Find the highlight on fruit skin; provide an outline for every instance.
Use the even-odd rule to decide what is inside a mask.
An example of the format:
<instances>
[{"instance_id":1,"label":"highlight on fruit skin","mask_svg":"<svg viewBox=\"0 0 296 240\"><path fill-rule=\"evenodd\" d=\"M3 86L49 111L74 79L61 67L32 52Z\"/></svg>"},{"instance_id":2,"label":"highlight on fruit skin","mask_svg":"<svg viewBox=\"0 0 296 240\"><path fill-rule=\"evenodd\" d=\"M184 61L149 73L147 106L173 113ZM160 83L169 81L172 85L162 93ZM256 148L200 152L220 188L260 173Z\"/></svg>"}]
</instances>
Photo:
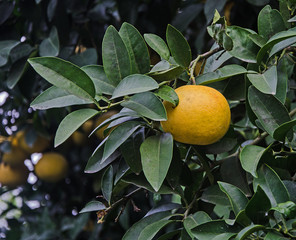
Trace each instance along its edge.
<instances>
[{"instance_id":1,"label":"highlight on fruit skin","mask_svg":"<svg viewBox=\"0 0 296 240\"><path fill-rule=\"evenodd\" d=\"M10 165L3 162L1 163L0 164L0 181L1 185L13 188L17 187L26 183L28 178L29 172L28 168L23 164L16 166L10 166Z\"/></svg>"},{"instance_id":2,"label":"highlight on fruit skin","mask_svg":"<svg viewBox=\"0 0 296 240\"><path fill-rule=\"evenodd\" d=\"M96 126L98 126L107 119L114 115L118 113L119 112L115 110L111 110L109 111L104 113L97 118L96 122ZM106 125L95 132L96 136L101 140L103 140L106 136L104 134L105 129L110 125L108 124Z\"/></svg>"},{"instance_id":3,"label":"highlight on fruit skin","mask_svg":"<svg viewBox=\"0 0 296 240\"><path fill-rule=\"evenodd\" d=\"M170 132L175 140L182 143L197 145L208 145L216 142L224 136L228 130L231 119L231 114L229 104L223 95L215 89L207 86L195 85L187 85L179 87L175 90L179 98L179 103L175 108L170 102L164 101L164 105L167 112L167 120L160 123L165 132Z\"/></svg>"},{"instance_id":4,"label":"highlight on fruit skin","mask_svg":"<svg viewBox=\"0 0 296 240\"><path fill-rule=\"evenodd\" d=\"M46 138L42 136L38 135L37 136L32 146L28 145L27 141L26 140L26 131L21 130L17 132L14 139L13 140L13 144L16 144L29 154L42 152L47 148L49 147L50 143L50 141Z\"/></svg>"},{"instance_id":5,"label":"highlight on fruit skin","mask_svg":"<svg viewBox=\"0 0 296 240\"><path fill-rule=\"evenodd\" d=\"M47 152L49 153L44 153L42 157L40 159L35 166L35 173L38 178L47 182L55 183L65 178L67 174L68 170L68 163L66 159L62 154L55 152Z\"/></svg>"},{"instance_id":6,"label":"highlight on fruit skin","mask_svg":"<svg viewBox=\"0 0 296 240\"><path fill-rule=\"evenodd\" d=\"M2 157L2 161L12 166L17 166L22 165L24 164L24 160L28 157L28 153L23 150L22 148L12 145L10 151L8 152L3 153Z\"/></svg>"}]
</instances>

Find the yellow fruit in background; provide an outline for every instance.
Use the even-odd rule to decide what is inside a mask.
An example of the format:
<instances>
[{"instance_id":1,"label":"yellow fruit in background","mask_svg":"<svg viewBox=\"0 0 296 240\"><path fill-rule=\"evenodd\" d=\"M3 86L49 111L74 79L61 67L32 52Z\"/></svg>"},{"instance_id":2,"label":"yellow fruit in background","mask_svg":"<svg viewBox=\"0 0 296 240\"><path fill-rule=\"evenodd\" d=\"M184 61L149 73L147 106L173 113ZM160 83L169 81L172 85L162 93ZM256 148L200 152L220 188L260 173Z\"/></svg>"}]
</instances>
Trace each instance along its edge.
<instances>
[{"instance_id":1,"label":"yellow fruit in background","mask_svg":"<svg viewBox=\"0 0 296 240\"><path fill-rule=\"evenodd\" d=\"M224 96L218 91L210 87L198 85L187 85L178 88L175 90L179 98L179 103L175 108L171 103L164 101L164 105L167 112L167 121L162 121L161 124L165 132L170 132L175 140L184 143L196 145L206 145L214 143L223 137L227 131L229 127L231 119L231 115L229 105Z\"/></svg>"},{"instance_id":2,"label":"yellow fruit in background","mask_svg":"<svg viewBox=\"0 0 296 240\"><path fill-rule=\"evenodd\" d=\"M86 134L77 130L77 131L74 132L71 136L71 138L74 144L78 146L82 146L86 144L88 140L88 138Z\"/></svg>"},{"instance_id":3,"label":"yellow fruit in background","mask_svg":"<svg viewBox=\"0 0 296 240\"><path fill-rule=\"evenodd\" d=\"M85 132L87 135L91 133L91 132L94 128L94 122L93 120L89 120L84 123L83 124L81 128L82 128L83 132Z\"/></svg>"},{"instance_id":4,"label":"yellow fruit in background","mask_svg":"<svg viewBox=\"0 0 296 240\"><path fill-rule=\"evenodd\" d=\"M100 125L101 123L107 119L115 114L119 113L117 112L119 111L111 110L107 112L106 112L99 116L96 122L96 126ZM98 130L98 131L95 132L96 136L101 140L103 140L105 138L104 134L104 130L110 125L108 124L106 125Z\"/></svg>"},{"instance_id":5,"label":"yellow fruit in background","mask_svg":"<svg viewBox=\"0 0 296 240\"><path fill-rule=\"evenodd\" d=\"M49 182L57 182L62 179L67 175L68 167L68 163L64 156L59 153L55 152L48 152L50 153L45 153L37 163L35 166L35 172L38 177L42 180Z\"/></svg>"},{"instance_id":6,"label":"yellow fruit in background","mask_svg":"<svg viewBox=\"0 0 296 240\"><path fill-rule=\"evenodd\" d=\"M28 178L29 172L28 168L23 164L16 167L13 167L7 164L2 162L1 164L0 162L0 181L1 185L6 186L13 188L26 183Z\"/></svg>"},{"instance_id":7,"label":"yellow fruit in background","mask_svg":"<svg viewBox=\"0 0 296 240\"><path fill-rule=\"evenodd\" d=\"M197 62L195 67L194 72L195 76L197 76L203 73L205 65L204 61L207 61L205 60L201 60Z\"/></svg>"},{"instance_id":8,"label":"yellow fruit in background","mask_svg":"<svg viewBox=\"0 0 296 240\"><path fill-rule=\"evenodd\" d=\"M12 151L3 153L2 160L2 161L11 165L12 166L22 165L23 164L25 159L26 159L28 155L25 151L18 147L12 145L11 148L11 150Z\"/></svg>"},{"instance_id":9,"label":"yellow fruit in background","mask_svg":"<svg viewBox=\"0 0 296 240\"><path fill-rule=\"evenodd\" d=\"M28 145L25 138L26 134L26 132L24 131L18 131L16 135L17 144L25 151L31 154L38 152L36 153L42 152L50 145L50 141L44 137L37 135L37 137L33 145L32 146Z\"/></svg>"}]
</instances>

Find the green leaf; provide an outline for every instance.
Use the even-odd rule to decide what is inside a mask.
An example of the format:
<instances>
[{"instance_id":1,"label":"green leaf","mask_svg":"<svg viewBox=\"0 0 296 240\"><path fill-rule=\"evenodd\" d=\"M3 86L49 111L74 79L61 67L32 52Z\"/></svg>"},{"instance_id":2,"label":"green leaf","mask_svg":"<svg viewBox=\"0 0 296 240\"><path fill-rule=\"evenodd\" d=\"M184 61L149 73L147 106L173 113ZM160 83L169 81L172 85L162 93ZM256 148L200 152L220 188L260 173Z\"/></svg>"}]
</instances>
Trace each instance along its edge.
<instances>
[{"instance_id":1,"label":"green leaf","mask_svg":"<svg viewBox=\"0 0 296 240\"><path fill-rule=\"evenodd\" d=\"M109 81L115 86L125 77L131 73L131 67L129 55L126 47L118 32L113 26L109 26L106 31L103 39L102 46L102 55L104 70Z\"/></svg>"},{"instance_id":2,"label":"green leaf","mask_svg":"<svg viewBox=\"0 0 296 240\"><path fill-rule=\"evenodd\" d=\"M218 69L221 65L233 57L229 53L229 52L222 50L212 55L208 58L207 58L204 69L204 73L212 72ZM217 45L213 45L211 49L211 50L218 46Z\"/></svg>"},{"instance_id":3,"label":"green leaf","mask_svg":"<svg viewBox=\"0 0 296 240\"><path fill-rule=\"evenodd\" d=\"M179 229L177 230L171 231L164 234L157 239L160 240L169 240L174 239L175 236L175 239L177 234L179 236L181 233L181 229Z\"/></svg>"},{"instance_id":4,"label":"green leaf","mask_svg":"<svg viewBox=\"0 0 296 240\"><path fill-rule=\"evenodd\" d=\"M257 63L261 63L266 53L276 44L280 42L289 38L296 37L296 30L294 29L290 29L292 30L284 31L280 32L271 37L267 42L260 50L257 55Z\"/></svg>"},{"instance_id":5,"label":"green leaf","mask_svg":"<svg viewBox=\"0 0 296 240\"><path fill-rule=\"evenodd\" d=\"M102 203L98 201L92 201L86 204L86 205L79 213L91 212L96 211L102 210L106 209L106 206Z\"/></svg>"},{"instance_id":6,"label":"green leaf","mask_svg":"<svg viewBox=\"0 0 296 240\"><path fill-rule=\"evenodd\" d=\"M296 22L296 16L293 17L288 20L288 22Z\"/></svg>"},{"instance_id":7,"label":"green leaf","mask_svg":"<svg viewBox=\"0 0 296 240\"><path fill-rule=\"evenodd\" d=\"M280 213L286 218L295 218L296 214L296 205L295 203L291 201L286 201L288 202L281 203L277 205L277 206L270 209L271 210L276 211Z\"/></svg>"},{"instance_id":8,"label":"green leaf","mask_svg":"<svg viewBox=\"0 0 296 240\"><path fill-rule=\"evenodd\" d=\"M173 104L173 106L177 106L179 102L179 100L178 96L174 90L174 89L168 86L169 85L163 85L165 86L161 86L155 93L155 95L159 97L164 100Z\"/></svg>"},{"instance_id":9,"label":"green leaf","mask_svg":"<svg viewBox=\"0 0 296 240\"><path fill-rule=\"evenodd\" d=\"M296 124L296 119L292 120L282 124L274 130L273 137L273 138L284 142L285 140L285 138L289 132Z\"/></svg>"},{"instance_id":10,"label":"green leaf","mask_svg":"<svg viewBox=\"0 0 296 240\"><path fill-rule=\"evenodd\" d=\"M258 174L258 178L255 178L253 182L255 192L259 185L260 185L268 197L270 201L272 206L275 206L280 203L286 202L290 200L290 197L287 189L275 171L268 166L264 165L259 169Z\"/></svg>"},{"instance_id":11,"label":"green leaf","mask_svg":"<svg viewBox=\"0 0 296 240\"><path fill-rule=\"evenodd\" d=\"M271 50L270 49L269 58L271 57L280 51L292 45L296 42L296 37L293 37L289 38L285 40L281 41L273 46Z\"/></svg>"},{"instance_id":12,"label":"green leaf","mask_svg":"<svg viewBox=\"0 0 296 240\"><path fill-rule=\"evenodd\" d=\"M226 28L226 32L233 42L233 47L231 51L229 51L230 54L235 57L245 62L254 63L256 63L256 58L259 47L249 39L250 35L256 33L248 29L239 27L237 26L230 26Z\"/></svg>"},{"instance_id":13,"label":"green leaf","mask_svg":"<svg viewBox=\"0 0 296 240\"><path fill-rule=\"evenodd\" d=\"M265 152L266 154L267 149L264 148L259 146L253 145L246 145L242 150L240 153L240 161L243 169L248 172L252 174L254 177L258 177L256 170L260 160L264 154Z\"/></svg>"},{"instance_id":14,"label":"green leaf","mask_svg":"<svg viewBox=\"0 0 296 240\"><path fill-rule=\"evenodd\" d=\"M8 75L7 80L7 85L9 89L13 89L15 86L19 81L22 77L26 71L29 65L27 61L27 57L23 58L18 60L19 61L14 62Z\"/></svg>"},{"instance_id":15,"label":"green leaf","mask_svg":"<svg viewBox=\"0 0 296 240\"><path fill-rule=\"evenodd\" d=\"M244 74L248 72L245 68L239 65L231 64L233 65L227 65L213 72L209 72L198 76L196 78L196 84L206 85L207 84L219 81L221 81L228 78L242 74Z\"/></svg>"},{"instance_id":16,"label":"green leaf","mask_svg":"<svg viewBox=\"0 0 296 240\"><path fill-rule=\"evenodd\" d=\"M156 72L165 71L169 69L170 69L170 63L166 60L162 60L160 61L155 65L153 67L147 74L150 74Z\"/></svg>"},{"instance_id":17,"label":"green leaf","mask_svg":"<svg viewBox=\"0 0 296 240\"><path fill-rule=\"evenodd\" d=\"M32 58L28 60L37 73L39 74L46 80L57 87L67 91L72 94L83 99L92 101L95 96L95 88L93 83L86 73L76 66L71 63L55 57L40 57L36 58Z\"/></svg>"},{"instance_id":18,"label":"green leaf","mask_svg":"<svg viewBox=\"0 0 296 240\"><path fill-rule=\"evenodd\" d=\"M267 196L265 192L261 187L262 186L258 185L253 196L250 200L246 207L246 215L256 224L264 224L268 223L268 210L270 209L271 205L269 197Z\"/></svg>"},{"instance_id":19,"label":"green leaf","mask_svg":"<svg viewBox=\"0 0 296 240\"><path fill-rule=\"evenodd\" d=\"M54 108L58 108L75 105L89 104L93 102L91 101L87 101L77 97L62 89L52 86L43 92L32 101L30 105L33 109L37 109L41 110Z\"/></svg>"},{"instance_id":20,"label":"green leaf","mask_svg":"<svg viewBox=\"0 0 296 240\"><path fill-rule=\"evenodd\" d=\"M145 227L141 232L138 238L138 240L149 240L153 239L153 238L157 233L159 231L164 227L169 224L175 222L174 220L161 219L161 220L155 222Z\"/></svg>"},{"instance_id":21,"label":"green leaf","mask_svg":"<svg viewBox=\"0 0 296 240\"><path fill-rule=\"evenodd\" d=\"M277 233L272 232L268 232L264 239L265 240L289 240L289 238L286 238L281 235L281 234L277 232Z\"/></svg>"},{"instance_id":22,"label":"green leaf","mask_svg":"<svg viewBox=\"0 0 296 240\"><path fill-rule=\"evenodd\" d=\"M248 226L241 230L234 239L235 240L243 240L248 238L252 233L257 232L261 230L264 230L265 228L265 226L261 225L252 225Z\"/></svg>"},{"instance_id":23,"label":"green leaf","mask_svg":"<svg viewBox=\"0 0 296 240\"><path fill-rule=\"evenodd\" d=\"M105 171L102 177L101 186L102 193L104 197L107 201L109 205L111 204L110 201L111 201L113 186L113 168L111 164Z\"/></svg>"},{"instance_id":24,"label":"green leaf","mask_svg":"<svg viewBox=\"0 0 296 240\"><path fill-rule=\"evenodd\" d=\"M103 162L109 158L114 151L124 142L140 127L141 127L141 122L133 121L130 121L123 123L117 127L113 130L112 131L106 140L104 148L104 154L103 152L102 162Z\"/></svg>"},{"instance_id":25,"label":"green leaf","mask_svg":"<svg viewBox=\"0 0 296 240\"><path fill-rule=\"evenodd\" d=\"M251 108L264 128L268 133L269 135L273 136L274 131L282 124L291 120L288 112L284 106L277 98L272 95L268 95L263 93L258 90L253 86L249 87L248 97L249 103Z\"/></svg>"},{"instance_id":26,"label":"green leaf","mask_svg":"<svg viewBox=\"0 0 296 240\"><path fill-rule=\"evenodd\" d=\"M73 112L72 112L65 117L60 124L56 132L54 143L55 147L59 146L61 144L71 136L73 132L75 132L83 123L91 118L97 114L98 114L98 111L93 109L80 109Z\"/></svg>"},{"instance_id":27,"label":"green leaf","mask_svg":"<svg viewBox=\"0 0 296 240\"><path fill-rule=\"evenodd\" d=\"M239 230L239 228L235 226L231 226L226 224L225 221L221 220L216 220L201 224L194 228L192 230L193 235L198 239L207 240L219 239L223 240L227 240L234 236Z\"/></svg>"},{"instance_id":28,"label":"green leaf","mask_svg":"<svg viewBox=\"0 0 296 240\"><path fill-rule=\"evenodd\" d=\"M120 155L121 154L117 151L116 151L112 154L103 162L102 161L104 150L103 148L100 148L96 150L95 151L89 159L84 171L86 173L94 173L98 172L103 169L117 159Z\"/></svg>"},{"instance_id":29,"label":"green leaf","mask_svg":"<svg viewBox=\"0 0 296 240\"><path fill-rule=\"evenodd\" d=\"M145 217L139 221L135 223L132 227L127 230L122 239L123 240L135 240L139 239L139 237L143 229L151 224L167 217L170 215L170 212L168 211L164 212L159 212L149 216Z\"/></svg>"},{"instance_id":30,"label":"green leaf","mask_svg":"<svg viewBox=\"0 0 296 240\"><path fill-rule=\"evenodd\" d=\"M180 74L184 72L184 68L180 66L172 66L172 67L166 70L154 72L149 72L148 75L152 77L156 80L161 81L167 81L176 79Z\"/></svg>"},{"instance_id":31,"label":"green leaf","mask_svg":"<svg viewBox=\"0 0 296 240\"><path fill-rule=\"evenodd\" d=\"M115 88L112 84L108 79L104 71L104 70L103 66L95 65L89 65L81 68L91 79L93 81L96 91L96 93L100 95L101 93L109 95L113 95L112 94Z\"/></svg>"},{"instance_id":32,"label":"green leaf","mask_svg":"<svg viewBox=\"0 0 296 240\"><path fill-rule=\"evenodd\" d=\"M244 210L248 202L248 199L240 189L230 184L222 182L218 182L218 184L220 188L227 196L230 202L235 215L237 216L238 215L240 211Z\"/></svg>"},{"instance_id":33,"label":"green leaf","mask_svg":"<svg viewBox=\"0 0 296 240\"><path fill-rule=\"evenodd\" d=\"M143 116L156 121L163 121L167 119L166 115L166 111L162 103L153 93L149 92L143 92L145 93L140 93L136 94L133 96L127 101L120 104L124 107L130 108L138 113Z\"/></svg>"},{"instance_id":34,"label":"green leaf","mask_svg":"<svg viewBox=\"0 0 296 240\"><path fill-rule=\"evenodd\" d=\"M141 145L140 150L143 169L145 176L148 181L154 189L155 191L159 190L167 174L170 165L172 160L173 152L173 139L171 133L161 133L163 134L148 137Z\"/></svg>"},{"instance_id":35,"label":"green leaf","mask_svg":"<svg viewBox=\"0 0 296 240\"><path fill-rule=\"evenodd\" d=\"M121 27L119 31L119 34L124 42L127 48L130 57L131 63L131 73L141 73L143 74L148 72L150 68L150 61L148 49L143 38L139 32L135 27L128 23L124 22Z\"/></svg>"},{"instance_id":36,"label":"green leaf","mask_svg":"<svg viewBox=\"0 0 296 240\"><path fill-rule=\"evenodd\" d=\"M170 52L167 45L166 44L164 40L160 37L154 34L144 34L144 38L147 43L155 52L159 54L162 59L169 60L170 56Z\"/></svg>"},{"instance_id":37,"label":"green leaf","mask_svg":"<svg viewBox=\"0 0 296 240\"><path fill-rule=\"evenodd\" d=\"M145 139L144 130L144 129L136 132L132 135L122 144L120 149L121 149L122 154L125 161L129 166L132 171L137 174L138 174L142 171L142 167L140 151L140 146L144 140Z\"/></svg>"},{"instance_id":38,"label":"green leaf","mask_svg":"<svg viewBox=\"0 0 296 240\"><path fill-rule=\"evenodd\" d=\"M205 3L204 9L204 13L206 17L207 21L207 24L209 24L213 18L215 11L220 12L222 12L224 5L225 7L226 0L214 1L216 0L207 0ZM214 19L213 21L215 22Z\"/></svg>"},{"instance_id":39,"label":"green leaf","mask_svg":"<svg viewBox=\"0 0 296 240\"><path fill-rule=\"evenodd\" d=\"M271 94L275 95L276 93L278 77L277 76L277 70L276 66L272 66L266 71L262 74L257 73L255 74L247 74L247 76L250 82L260 91L266 94Z\"/></svg>"},{"instance_id":40,"label":"green leaf","mask_svg":"<svg viewBox=\"0 0 296 240\"><path fill-rule=\"evenodd\" d=\"M271 8L269 5L266 5L260 12L258 16L258 33L266 39L268 39L278 32L283 31L286 29L284 21L279 11Z\"/></svg>"},{"instance_id":41,"label":"green leaf","mask_svg":"<svg viewBox=\"0 0 296 240\"><path fill-rule=\"evenodd\" d=\"M11 50L19 44L21 43L19 41L11 40L6 40L4 41L0 41L0 67L4 66L8 61L9 55Z\"/></svg>"},{"instance_id":42,"label":"green leaf","mask_svg":"<svg viewBox=\"0 0 296 240\"><path fill-rule=\"evenodd\" d=\"M183 223L184 227L191 238L194 238L193 234L191 232L192 229L199 225L204 223L209 222L212 220L207 213L206 213L202 211L198 211L192 215L190 215L184 219Z\"/></svg>"},{"instance_id":43,"label":"green leaf","mask_svg":"<svg viewBox=\"0 0 296 240\"><path fill-rule=\"evenodd\" d=\"M218 185L213 185L206 188L201 197L201 199L202 201L216 205L221 205L225 207L229 207L230 205L229 199L228 198L221 190Z\"/></svg>"},{"instance_id":44,"label":"green leaf","mask_svg":"<svg viewBox=\"0 0 296 240\"><path fill-rule=\"evenodd\" d=\"M111 99L117 98L120 97L127 95L144 92L156 89L159 87L157 82L152 78L148 76L140 74L134 74L126 77L121 81L115 89L114 91Z\"/></svg>"},{"instance_id":45,"label":"green leaf","mask_svg":"<svg viewBox=\"0 0 296 240\"><path fill-rule=\"evenodd\" d=\"M282 58L279 62L277 66L277 77L278 75L276 94L275 96L280 100L282 104L285 104L286 99L287 95L288 83L289 80L288 75L289 63L287 58Z\"/></svg>"},{"instance_id":46,"label":"green leaf","mask_svg":"<svg viewBox=\"0 0 296 240\"><path fill-rule=\"evenodd\" d=\"M192 59L190 46L189 45L187 41L184 37L181 32L180 32L175 28L171 25L168 25L167 28L166 33L166 37L169 48L175 61L181 66L185 68L188 68Z\"/></svg>"},{"instance_id":47,"label":"green leaf","mask_svg":"<svg viewBox=\"0 0 296 240\"><path fill-rule=\"evenodd\" d=\"M263 37L256 33L254 34L250 34L249 37L256 45L260 47L260 48L264 46L265 43L266 45L267 40Z\"/></svg>"},{"instance_id":48,"label":"green leaf","mask_svg":"<svg viewBox=\"0 0 296 240\"><path fill-rule=\"evenodd\" d=\"M96 64L98 60L97 51L95 48L87 48L86 50L78 54L73 55L69 57L69 61L70 61L80 67L88 65Z\"/></svg>"},{"instance_id":49,"label":"green leaf","mask_svg":"<svg viewBox=\"0 0 296 240\"><path fill-rule=\"evenodd\" d=\"M50 56L56 56L59 54L59 50L60 46L59 41L57 29L54 25L51 30L48 38L44 39L41 43L39 47L39 53L41 57Z\"/></svg>"}]
</instances>

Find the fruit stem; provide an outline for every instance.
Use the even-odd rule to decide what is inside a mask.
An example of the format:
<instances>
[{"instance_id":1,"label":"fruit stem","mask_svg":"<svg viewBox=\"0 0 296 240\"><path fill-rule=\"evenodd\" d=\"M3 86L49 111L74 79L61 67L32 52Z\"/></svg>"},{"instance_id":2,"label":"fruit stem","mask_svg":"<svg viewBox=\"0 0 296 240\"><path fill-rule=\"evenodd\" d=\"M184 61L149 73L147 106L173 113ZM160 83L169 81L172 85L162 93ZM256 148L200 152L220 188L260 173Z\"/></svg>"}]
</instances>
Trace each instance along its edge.
<instances>
[{"instance_id":1,"label":"fruit stem","mask_svg":"<svg viewBox=\"0 0 296 240\"><path fill-rule=\"evenodd\" d=\"M208 58L222 49L222 47L218 47L216 48L211 50L207 52L197 56L191 63L190 66L191 64L190 71L190 80L192 83L192 85L196 85L194 73L194 70L196 66L197 62L203 59L207 59Z\"/></svg>"}]
</instances>

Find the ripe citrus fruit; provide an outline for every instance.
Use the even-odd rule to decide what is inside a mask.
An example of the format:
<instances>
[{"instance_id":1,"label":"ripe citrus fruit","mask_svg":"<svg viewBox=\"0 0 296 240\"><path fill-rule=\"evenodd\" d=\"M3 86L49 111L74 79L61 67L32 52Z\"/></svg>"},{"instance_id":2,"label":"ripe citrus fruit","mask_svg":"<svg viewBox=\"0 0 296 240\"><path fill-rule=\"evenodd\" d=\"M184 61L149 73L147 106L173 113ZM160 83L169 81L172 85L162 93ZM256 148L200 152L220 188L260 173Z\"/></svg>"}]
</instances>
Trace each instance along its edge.
<instances>
[{"instance_id":1,"label":"ripe citrus fruit","mask_svg":"<svg viewBox=\"0 0 296 240\"><path fill-rule=\"evenodd\" d=\"M161 124L165 132L170 132L175 140L184 143L196 145L206 145L214 143L223 137L229 128L231 116L229 105L224 96L218 91L210 87L198 85L187 85L178 88L175 90L179 98L179 103L175 108L170 102L164 101L164 105L167 112L167 121L162 121Z\"/></svg>"},{"instance_id":2,"label":"ripe citrus fruit","mask_svg":"<svg viewBox=\"0 0 296 240\"><path fill-rule=\"evenodd\" d=\"M73 143L77 146L83 146L87 143L88 139L87 135L84 133L77 130L77 131L74 132L71 136Z\"/></svg>"},{"instance_id":3,"label":"ripe citrus fruit","mask_svg":"<svg viewBox=\"0 0 296 240\"><path fill-rule=\"evenodd\" d=\"M118 112L114 110L109 110L111 111L106 112L99 116L96 122L96 126L100 125L101 123ZM103 140L106 136L104 134L104 130L110 125L108 124L96 131L96 136L101 140Z\"/></svg>"},{"instance_id":4,"label":"ripe citrus fruit","mask_svg":"<svg viewBox=\"0 0 296 240\"><path fill-rule=\"evenodd\" d=\"M31 153L41 152L43 151L49 146L50 142L49 140L39 135L37 135L37 137L35 141L32 146L28 145L28 144L25 138L26 134L26 132L21 130L22 131L17 132L16 136L17 144L24 150L28 153L33 154Z\"/></svg>"},{"instance_id":5,"label":"ripe citrus fruit","mask_svg":"<svg viewBox=\"0 0 296 240\"><path fill-rule=\"evenodd\" d=\"M5 186L7 186L13 188L23 184L26 183L29 173L29 171L27 167L23 164L16 167L13 167L3 162L0 165L0 183Z\"/></svg>"},{"instance_id":6,"label":"ripe citrus fruit","mask_svg":"<svg viewBox=\"0 0 296 240\"><path fill-rule=\"evenodd\" d=\"M24 162L24 161L28 155L26 152L19 147L11 145L11 151L9 152L5 152L2 157L2 161L11 165L12 166L22 165Z\"/></svg>"},{"instance_id":7,"label":"ripe citrus fruit","mask_svg":"<svg viewBox=\"0 0 296 240\"><path fill-rule=\"evenodd\" d=\"M68 167L68 163L64 156L58 153L54 152L48 152L50 153L45 153L37 163L35 166L35 172L38 177L43 180L49 182L57 182L65 177L67 173Z\"/></svg>"}]
</instances>

